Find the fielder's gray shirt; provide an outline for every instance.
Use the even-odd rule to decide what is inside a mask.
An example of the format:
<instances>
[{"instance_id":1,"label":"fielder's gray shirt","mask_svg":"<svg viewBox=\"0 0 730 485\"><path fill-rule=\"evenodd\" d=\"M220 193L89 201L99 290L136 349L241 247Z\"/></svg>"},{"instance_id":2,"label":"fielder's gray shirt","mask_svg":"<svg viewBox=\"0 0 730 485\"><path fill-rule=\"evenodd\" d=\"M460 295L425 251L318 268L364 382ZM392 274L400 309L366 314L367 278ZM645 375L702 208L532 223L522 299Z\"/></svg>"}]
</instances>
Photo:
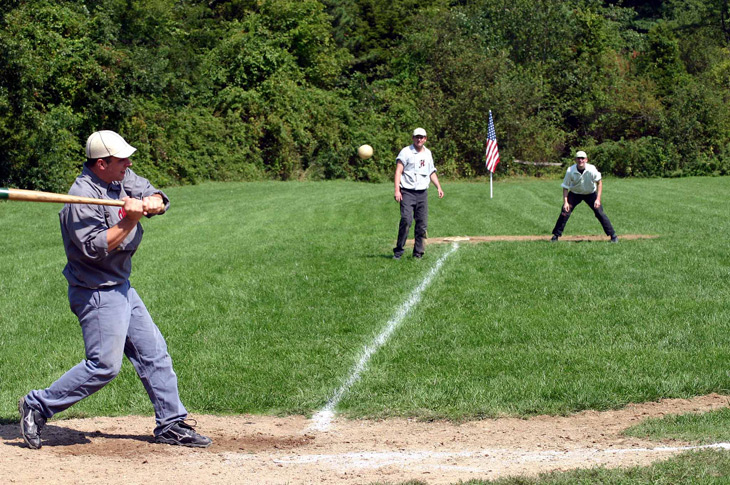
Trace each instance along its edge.
<instances>
[{"instance_id":1,"label":"fielder's gray shirt","mask_svg":"<svg viewBox=\"0 0 730 485\"><path fill-rule=\"evenodd\" d=\"M142 240L143 228L139 222L119 246L108 252L107 239L107 230L117 224L123 217L123 209L119 207L84 204L66 204L59 213L62 237L68 262L63 271L70 285L94 289L122 284L128 280L131 272L131 258ZM157 189L146 179L135 174L131 169L127 169L124 179L120 182L106 183L96 176L88 167L84 166L82 173L77 177L68 194L72 195L102 199L114 199L119 200L125 197L141 198L157 194L162 195L166 211L169 207L169 199L163 192Z\"/></svg>"},{"instance_id":2,"label":"fielder's gray shirt","mask_svg":"<svg viewBox=\"0 0 730 485\"><path fill-rule=\"evenodd\" d=\"M571 192L578 194L593 194L597 189L596 183L602 178L600 173L594 165L586 163L584 172L580 173L577 168L577 164L574 164L567 169L565 177L561 186Z\"/></svg>"},{"instance_id":3,"label":"fielder's gray shirt","mask_svg":"<svg viewBox=\"0 0 730 485\"><path fill-rule=\"evenodd\" d=\"M416 151L415 146L411 145L403 148L397 157L396 162L400 161L404 167L401 177L400 188L415 190L424 190L428 189L430 182L430 174L436 171L433 160L431 151L424 146L420 152Z\"/></svg>"}]
</instances>

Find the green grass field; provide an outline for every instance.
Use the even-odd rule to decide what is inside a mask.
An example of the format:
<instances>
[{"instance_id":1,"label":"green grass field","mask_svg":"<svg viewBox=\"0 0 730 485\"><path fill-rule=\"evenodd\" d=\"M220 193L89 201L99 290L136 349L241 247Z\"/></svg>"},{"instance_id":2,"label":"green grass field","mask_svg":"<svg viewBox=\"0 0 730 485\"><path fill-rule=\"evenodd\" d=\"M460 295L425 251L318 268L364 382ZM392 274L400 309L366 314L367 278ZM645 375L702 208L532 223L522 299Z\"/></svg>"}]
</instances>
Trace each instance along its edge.
<instances>
[{"instance_id":1,"label":"green grass field","mask_svg":"<svg viewBox=\"0 0 730 485\"><path fill-rule=\"evenodd\" d=\"M659 234L660 239L601 243L500 242L476 245L462 244L390 342L375 355L364 377L343 400L339 410L354 416L439 416L459 419L510 414L566 413L583 409L602 409L664 397L682 397L730 389L729 278L727 177L667 180L608 180L603 202L619 233ZM447 246L431 245L424 260L390 260L398 215L390 186L347 183L273 183L209 184L167 190L173 202L171 213L145 222L146 238L134 261L133 281L168 340L186 404L199 413L312 413L323 405L346 375L363 346L377 334ZM68 308L56 205L7 202L0 205L2 286L0 300L3 381L0 417L12 418L16 396L47 385L83 357L79 327ZM496 197L490 200L485 184L445 184L447 197L431 200L429 236L549 233L559 210L560 194L555 181L530 180L495 184ZM109 388L74 407L69 413L149 413L149 403L130 366ZM565 234L600 234L600 227L586 206L578 208Z\"/></svg>"},{"instance_id":2,"label":"green grass field","mask_svg":"<svg viewBox=\"0 0 730 485\"><path fill-rule=\"evenodd\" d=\"M361 378L340 401L337 412L354 417L400 416L462 420L506 415L565 414L585 409L610 409L629 403L730 391L730 178L688 178L680 179L607 179L602 202L618 233L660 235L657 239L610 242L506 242L460 245L384 347L375 354ZM195 413L313 414L322 407L347 377L364 346L372 341L449 246L430 245L423 260L391 258L399 218L391 184L364 184L345 182L263 182L234 184L206 184L166 189L173 206L168 214L144 221L145 239L135 258L132 280L168 342L186 407ZM65 263L57 216L60 205L0 202L0 370L0 420L17 421L16 400L30 390L46 387L85 356L79 326L68 305L62 269ZM562 204L559 181L527 179L495 183L493 200L487 183L442 183L447 196L440 201L430 192L429 236L549 235ZM59 416L152 414L151 405L130 364L125 361L121 375L109 386ZM586 205L577 208L564 234L601 234L601 228Z\"/></svg>"},{"instance_id":3,"label":"green grass field","mask_svg":"<svg viewBox=\"0 0 730 485\"><path fill-rule=\"evenodd\" d=\"M727 457L727 452L721 451L686 452L681 457L667 460L648 467L633 467L621 470L612 470L604 468L584 469L565 472L555 472L541 475L535 478L513 477L488 482L476 481L464 482L469 485L488 484L501 485L584 485L599 484L622 485L673 485L677 484L710 485L727 484L730 473L730 461Z\"/></svg>"}]
</instances>

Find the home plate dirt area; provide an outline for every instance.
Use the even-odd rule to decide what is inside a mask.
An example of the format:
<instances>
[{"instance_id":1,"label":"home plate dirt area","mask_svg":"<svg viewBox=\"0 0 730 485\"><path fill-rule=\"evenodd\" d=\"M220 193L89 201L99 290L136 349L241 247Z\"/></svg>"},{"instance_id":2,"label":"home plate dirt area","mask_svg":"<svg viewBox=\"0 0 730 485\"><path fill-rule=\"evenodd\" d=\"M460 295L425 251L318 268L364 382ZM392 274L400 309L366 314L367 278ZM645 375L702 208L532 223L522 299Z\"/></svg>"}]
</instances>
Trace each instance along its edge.
<instances>
[{"instance_id":1,"label":"home plate dirt area","mask_svg":"<svg viewBox=\"0 0 730 485\"><path fill-rule=\"evenodd\" d=\"M195 416L199 431L212 437L214 444L206 449L193 449L154 444L150 435L155 422L151 416L106 417L85 419L51 420L44 430L41 450L28 449L20 436L17 422L0 426L0 483L84 484L97 483L122 484L178 483L346 484L393 483L415 480L429 484L443 484L474 479L493 479L513 475L534 475L543 472L600 466L619 467L650 464L682 452L686 443L671 441L660 443L622 436L621 431L646 419L672 414L707 412L729 406L730 397L712 394L687 400L673 399L630 405L622 409L602 412L588 411L565 417L541 416L526 419L510 418L488 419L457 424L444 421L427 422L407 419L357 420L335 418L327 432L311 432L311 421L302 416L279 417L259 416Z\"/></svg>"}]
</instances>

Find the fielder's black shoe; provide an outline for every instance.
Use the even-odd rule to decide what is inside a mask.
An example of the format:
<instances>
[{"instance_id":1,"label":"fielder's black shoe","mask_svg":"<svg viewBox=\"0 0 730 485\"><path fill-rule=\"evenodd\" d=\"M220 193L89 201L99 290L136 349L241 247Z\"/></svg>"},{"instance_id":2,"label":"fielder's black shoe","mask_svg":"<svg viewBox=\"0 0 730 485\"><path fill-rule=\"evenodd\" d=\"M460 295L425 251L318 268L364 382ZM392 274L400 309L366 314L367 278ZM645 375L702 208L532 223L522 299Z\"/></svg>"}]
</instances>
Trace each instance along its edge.
<instances>
[{"instance_id":1,"label":"fielder's black shoe","mask_svg":"<svg viewBox=\"0 0 730 485\"><path fill-rule=\"evenodd\" d=\"M401 259L401 255L394 255L393 258L395 260L399 260Z\"/></svg>"},{"instance_id":2,"label":"fielder's black shoe","mask_svg":"<svg viewBox=\"0 0 730 485\"><path fill-rule=\"evenodd\" d=\"M196 432L192 426L183 421L178 421L172 425L160 435L155 436L155 442L173 445L178 445L182 446L206 448L211 445L212 441L211 439Z\"/></svg>"},{"instance_id":3,"label":"fielder's black shoe","mask_svg":"<svg viewBox=\"0 0 730 485\"><path fill-rule=\"evenodd\" d=\"M554 235L553 235L550 240L552 242L557 242L559 237L560 236Z\"/></svg>"},{"instance_id":4,"label":"fielder's black shoe","mask_svg":"<svg viewBox=\"0 0 730 485\"><path fill-rule=\"evenodd\" d=\"M610 242L613 243L617 243L618 241L618 237L616 235L612 235L614 236L611 236Z\"/></svg>"},{"instance_id":5,"label":"fielder's black shoe","mask_svg":"<svg viewBox=\"0 0 730 485\"><path fill-rule=\"evenodd\" d=\"M46 418L40 412L33 409L27 405L25 398L21 398L18 403L18 407L20 415L20 424L21 434L26 444L33 449L40 449L42 445L41 438L41 431L46 423Z\"/></svg>"},{"instance_id":6,"label":"fielder's black shoe","mask_svg":"<svg viewBox=\"0 0 730 485\"><path fill-rule=\"evenodd\" d=\"M421 259L423 258L423 254L421 253L414 253L413 256L413 258L417 259Z\"/></svg>"}]
</instances>

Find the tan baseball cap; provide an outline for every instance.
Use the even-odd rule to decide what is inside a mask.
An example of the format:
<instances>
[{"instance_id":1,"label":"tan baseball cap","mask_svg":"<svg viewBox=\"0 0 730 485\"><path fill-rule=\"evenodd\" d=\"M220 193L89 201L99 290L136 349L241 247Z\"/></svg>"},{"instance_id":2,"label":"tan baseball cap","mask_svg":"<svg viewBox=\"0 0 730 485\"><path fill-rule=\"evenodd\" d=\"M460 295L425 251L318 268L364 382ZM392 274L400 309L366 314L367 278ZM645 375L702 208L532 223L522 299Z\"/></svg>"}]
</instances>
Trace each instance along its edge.
<instances>
[{"instance_id":1,"label":"tan baseball cap","mask_svg":"<svg viewBox=\"0 0 730 485\"><path fill-rule=\"evenodd\" d=\"M93 132L86 141L86 156L90 159L97 159L112 156L119 158L129 158L137 149L131 146L116 132L108 130Z\"/></svg>"},{"instance_id":2,"label":"tan baseball cap","mask_svg":"<svg viewBox=\"0 0 730 485\"><path fill-rule=\"evenodd\" d=\"M425 129L421 128L416 128L413 133L413 136L422 136L426 137L427 135Z\"/></svg>"},{"instance_id":3,"label":"tan baseball cap","mask_svg":"<svg viewBox=\"0 0 730 485\"><path fill-rule=\"evenodd\" d=\"M575 158L587 158L587 155L585 151L577 151L575 155Z\"/></svg>"}]
</instances>

